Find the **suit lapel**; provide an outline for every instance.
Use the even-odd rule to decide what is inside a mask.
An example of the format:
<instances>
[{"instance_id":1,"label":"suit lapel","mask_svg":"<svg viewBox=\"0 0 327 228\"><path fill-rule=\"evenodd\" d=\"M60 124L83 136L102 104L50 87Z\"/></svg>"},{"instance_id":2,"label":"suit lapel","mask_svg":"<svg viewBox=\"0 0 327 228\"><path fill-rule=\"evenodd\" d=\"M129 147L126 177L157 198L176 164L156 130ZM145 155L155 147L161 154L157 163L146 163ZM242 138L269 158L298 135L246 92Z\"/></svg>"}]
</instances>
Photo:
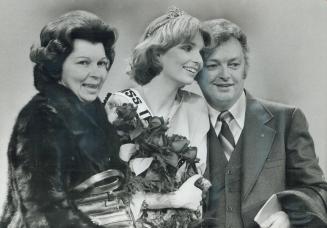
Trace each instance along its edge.
<instances>
[{"instance_id":1,"label":"suit lapel","mask_svg":"<svg viewBox=\"0 0 327 228\"><path fill-rule=\"evenodd\" d=\"M263 167L272 145L276 131L265 124L273 118L273 115L257 100L253 98L250 94L246 93L246 99L247 104L246 109L245 122L243 132L244 141L242 155L243 166L242 189L242 200L245 200L252 189Z\"/></svg>"}]
</instances>

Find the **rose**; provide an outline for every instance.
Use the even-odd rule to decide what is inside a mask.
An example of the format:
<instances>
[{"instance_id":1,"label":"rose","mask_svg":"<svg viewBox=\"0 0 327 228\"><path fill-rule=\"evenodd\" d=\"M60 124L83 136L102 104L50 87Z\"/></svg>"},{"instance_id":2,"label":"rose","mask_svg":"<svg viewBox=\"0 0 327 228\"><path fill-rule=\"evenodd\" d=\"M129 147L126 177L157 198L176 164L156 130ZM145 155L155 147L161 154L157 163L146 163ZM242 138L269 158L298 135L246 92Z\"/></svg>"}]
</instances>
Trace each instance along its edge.
<instances>
[{"instance_id":1,"label":"rose","mask_svg":"<svg viewBox=\"0 0 327 228\"><path fill-rule=\"evenodd\" d=\"M139 117L136 111L138 109L132 105L128 103L124 103L123 105L112 108L109 113L108 117L111 117L113 125L116 127L117 131L123 132L124 134L120 133L119 135L123 136L124 137L124 141L122 142L126 142L125 137L126 139L126 135L131 140L133 140L142 135L146 130L147 126L147 122L139 118ZM115 115L111 112L114 110L116 115Z\"/></svg>"},{"instance_id":2,"label":"rose","mask_svg":"<svg viewBox=\"0 0 327 228\"><path fill-rule=\"evenodd\" d=\"M125 103L121 106L118 106L116 110L118 117L126 121L134 119L137 115L137 107L135 107L131 104L129 103Z\"/></svg>"},{"instance_id":3,"label":"rose","mask_svg":"<svg viewBox=\"0 0 327 228\"><path fill-rule=\"evenodd\" d=\"M129 133L131 140L135 140L140 137L146 132L147 126L146 124L147 122L141 119L137 118L135 118L135 120L133 124L134 128L129 131Z\"/></svg>"},{"instance_id":4,"label":"rose","mask_svg":"<svg viewBox=\"0 0 327 228\"><path fill-rule=\"evenodd\" d=\"M177 154L172 152L173 153L168 153L164 155L163 156L164 161L168 164L172 166L177 168L179 160L179 158Z\"/></svg>"},{"instance_id":5,"label":"rose","mask_svg":"<svg viewBox=\"0 0 327 228\"><path fill-rule=\"evenodd\" d=\"M164 120L163 117L159 117L155 116L154 117L150 117L148 121L149 125L148 124L148 129L151 131L166 131L168 129L167 124Z\"/></svg>"},{"instance_id":6,"label":"rose","mask_svg":"<svg viewBox=\"0 0 327 228\"><path fill-rule=\"evenodd\" d=\"M116 129L125 132L123 133L127 133L132 130L135 129L135 128L132 122L128 120L125 120L121 118L117 118L113 123L113 124L116 128Z\"/></svg>"},{"instance_id":7,"label":"rose","mask_svg":"<svg viewBox=\"0 0 327 228\"><path fill-rule=\"evenodd\" d=\"M203 177L202 177L198 179L197 179L194 184L197 187L203 191L205 192L203 193L207 193L207 192L212 185L210 181L207 179Z\"/></svg>"},{"instance_id":8,"label":"rose","mask_svg":"<svg viewBox=\"0 0 327 228\"><path fill-rule=\"evenodd\" d=\"M173 136L169 137L170 145L170 149L174 152L179 153L186 149L188 146L190 142L186 137L178 135L171 135Z\"/></svg>"},{"instance_id":9,"label":"rose","mask_svg":"<svg viewBox=\"0 0 327 228\"><path fill-rule=\"evenodd\" d=\"M138 109L131 104L127 104L125 103L121 106L117 106L115 110L117 115L116 119L113 121L113 125L119 130L121 130L125 132L127 132L135 129L137 124L137 118L138 116L136 110L136 109Z\"/></svg>"},{"instance_id":10,"label":"rose","mask_svg":"<svg viewBox=\"0 0 327 228\"><path fill-rule=\"evenodd\" d=\"M194 161L196 160L197 151L197 147L188 147L187 149L183 151L181 155L185 160L189 160Z\"/></svg>"},{"instance_id":11,"label":"rose","mask_svg":"<svg viewBox=\"0 0 327 228\"><path fill-rule=\"evenodd\" d=\"M181 164L186 164L185 172L183 173L181 173L181 180L182 182L186 181L189 177L195 175L193 174L197 174L197 172L196 163L200 160L196 157L197 153L197 148L195 147L186 147L180 154L179 168L180 166L181 168Z\"/></svg>"},{"instance_id":12,"label":"rose","mask_svg":"<svg viewBox=\"0 0 327 228\"><path fill-rule=\"evenodd\" d=\"M149 146L153 148L153 147L158 149L167 145L167 137L163 132L157 131L159 132L153 132L152 134L148 135L148 137L145 141Z\"/></svg>"},{"instance_id":13,"label":"rose","mask_svg":"<svg viewBox=\"0 0 327 228\"><path fill-rule=\"evenodd\" d=\"M151 142L152 142L151 144L155 145L159 147L160 147L164 146L165 142L165 135L161 134L154 134L156 135L152 135L151 138Z\"/></svg>"},{"instance_id":14,"label":"rose","mask_svg":"<svg viewBox=\"0 0 327 228\"><path fill-rule=\"evenodd\" d=\"M194 184L196 187L202 190L202 197L204 200L207 196L207 193L209 189L212 185L211 182L207 179L203 177L202 177L198 179L197 179Z\"/></svg>"}]
</instances>

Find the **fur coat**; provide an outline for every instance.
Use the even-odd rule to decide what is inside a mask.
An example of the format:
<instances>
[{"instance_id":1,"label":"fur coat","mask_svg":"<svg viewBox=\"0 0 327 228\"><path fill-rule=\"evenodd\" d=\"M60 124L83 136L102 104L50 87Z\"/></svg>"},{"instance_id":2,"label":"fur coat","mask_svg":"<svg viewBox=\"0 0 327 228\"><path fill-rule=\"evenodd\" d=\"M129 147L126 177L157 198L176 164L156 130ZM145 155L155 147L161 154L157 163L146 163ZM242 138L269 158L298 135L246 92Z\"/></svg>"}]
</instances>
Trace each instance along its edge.
<instances>
[{"instance_id":1,"label":"fur coat","mask_svg":"<svg viewBox=\"0 0 327 228\"><path fill-rule=\"evenodd\" d=\"M94 174L110 168L120 168L118 160L119 139L111 124L109 123L103 106L99 99L87 105L81 102L71 91L60 85L51 85L45 91L38 94L22 109L16 121L8 148L8 173L9 177L7 201L1 218L0 227L17 228L29 227L33 228L42 227L94 227L90 220L77 210L70 195L72 188Z\"/></svg>"}]
</instances>

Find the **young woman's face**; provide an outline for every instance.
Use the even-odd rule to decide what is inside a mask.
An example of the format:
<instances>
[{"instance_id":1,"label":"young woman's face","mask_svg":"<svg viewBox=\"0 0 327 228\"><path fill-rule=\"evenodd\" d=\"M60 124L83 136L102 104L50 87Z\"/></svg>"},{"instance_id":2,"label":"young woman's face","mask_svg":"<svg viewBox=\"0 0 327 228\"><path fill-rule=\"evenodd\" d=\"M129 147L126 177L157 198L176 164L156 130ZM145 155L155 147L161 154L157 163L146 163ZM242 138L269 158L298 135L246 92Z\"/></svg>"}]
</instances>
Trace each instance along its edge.
<instances>
[{"instance_id":1,"label":"young woman's face","mask_svg":"<svg viewBox=\"0 0 327 228\"><path fill-rule=\"evenodd\" d=\"M179 85L177 86L182 86L190 84L194 81L194 79L197 74L201 69L203 65L202 56L201 58L200 52L204 46L204 41L199 31L196 36L188 43L182 43L175 46L171 48L165 53L160 55L159 59L163 67L162 74L164 77L168 77L171 80L175 81Z\"/></svg>"},{"instance_id":2,"label":"young woman's face","mask_svg":"<svg viewBox=\"0 0 327 228\"><path fill-rule=\"evenodd\" d=\"M110 63L107 57L106 58L104 47L102 43L93 43L86 40L80 39L75 39L73 43L73 51L68 56L64 62L62 72L61 79L59 83L72 90L75 95L83 102L90 102L94 101L97 97L100 91L107 76L108 72L108 67Z\"/></svg>"}]
</instances>

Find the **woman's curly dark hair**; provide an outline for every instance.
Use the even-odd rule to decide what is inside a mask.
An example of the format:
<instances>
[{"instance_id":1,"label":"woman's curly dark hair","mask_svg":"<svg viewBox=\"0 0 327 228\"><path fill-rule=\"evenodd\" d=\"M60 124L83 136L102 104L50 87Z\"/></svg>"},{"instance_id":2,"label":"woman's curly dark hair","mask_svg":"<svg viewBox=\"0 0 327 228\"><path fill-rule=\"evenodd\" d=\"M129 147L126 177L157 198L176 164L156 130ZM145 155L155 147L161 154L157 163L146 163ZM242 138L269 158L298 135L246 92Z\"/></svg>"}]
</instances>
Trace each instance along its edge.
<instances>
[{"instance_id":1,"label":"woman's curly dark hair","mask_svg":"<svg viewBox=\"0 0 327 228\"><path fill-rule=\"evenodd\" d=\"M105 53L110 62L109 70L114 60L115 54L113 46L116 40L118 35L115 29L104 23L104 21L94 14L86 11L77 10L69 12L48 23L41 31L40 36L41 46L31 46L30 57L31 61L35 63L34 70L34 85L36 89L40 91L47 85L53 83L57 83L61 79L62 67L66 58L73 50L73 43L74 39L83 39L92 42L99 42L103 44L105 49Z\"/></svg>"}]
</instances>

